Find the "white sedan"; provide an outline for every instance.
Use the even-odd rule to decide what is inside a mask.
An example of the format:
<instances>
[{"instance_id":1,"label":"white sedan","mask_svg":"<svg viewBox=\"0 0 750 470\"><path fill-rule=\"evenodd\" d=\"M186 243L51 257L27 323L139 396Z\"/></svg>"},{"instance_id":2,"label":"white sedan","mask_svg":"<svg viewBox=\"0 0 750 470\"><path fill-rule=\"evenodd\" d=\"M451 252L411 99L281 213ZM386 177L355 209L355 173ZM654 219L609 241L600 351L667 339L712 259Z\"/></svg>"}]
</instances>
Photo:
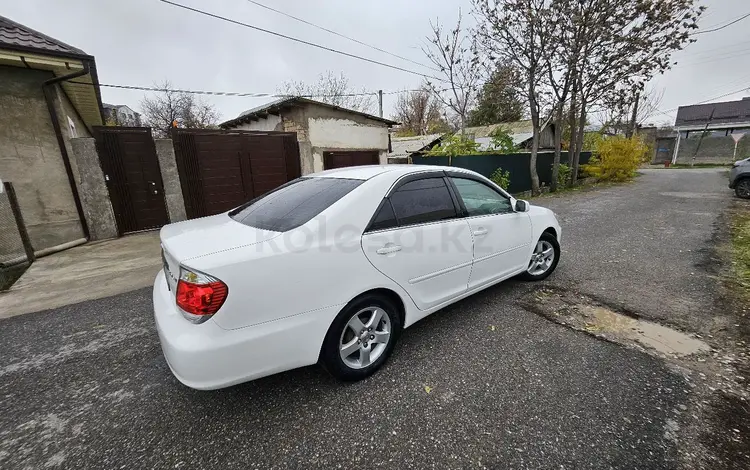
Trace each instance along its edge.
<instances>
[{"instance_id":1,"label":"white sedan","mask_svg":"<svg viewBox=\"0 0 750 470\"><path fill-rule=\"evenodd\" d=\"M164 355L174 375L186 386L198 389L215 389L319 362L333 375L344 380L359 380L375 372L388 358L402 330L441 308L513 276L541 281L555 269L560 256L560 227L553 212L516 199L478 173L451 167L391 165L354 167L325 171L295 180L227 213L164 226L160 233L164 268L155 279L153 298L156 324Z\"/></svg>"}]
</instances>

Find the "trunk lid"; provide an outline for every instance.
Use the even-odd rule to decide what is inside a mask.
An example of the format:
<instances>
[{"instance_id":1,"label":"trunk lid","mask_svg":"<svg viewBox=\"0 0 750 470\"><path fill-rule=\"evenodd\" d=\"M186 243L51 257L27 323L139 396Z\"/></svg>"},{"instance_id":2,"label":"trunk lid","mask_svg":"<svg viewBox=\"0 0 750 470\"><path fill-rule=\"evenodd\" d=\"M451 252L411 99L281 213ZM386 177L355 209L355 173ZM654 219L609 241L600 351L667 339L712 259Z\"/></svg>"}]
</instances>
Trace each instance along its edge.
<instances>
[{"instance_id":1,"label":"trunk lid","mask_svg":"<svg viewBox=\"0 0 750 470\"><path fill-rule=\"evenodd\" d=\"M280 232L257 229L234 221L224 212L218 215L185 221L167 225L161 229L160 234L164 263L169 269L174 277L179 277L179 264L188 260L217 252L260 243L279 236Z\"/></svg>"}]
</instances>

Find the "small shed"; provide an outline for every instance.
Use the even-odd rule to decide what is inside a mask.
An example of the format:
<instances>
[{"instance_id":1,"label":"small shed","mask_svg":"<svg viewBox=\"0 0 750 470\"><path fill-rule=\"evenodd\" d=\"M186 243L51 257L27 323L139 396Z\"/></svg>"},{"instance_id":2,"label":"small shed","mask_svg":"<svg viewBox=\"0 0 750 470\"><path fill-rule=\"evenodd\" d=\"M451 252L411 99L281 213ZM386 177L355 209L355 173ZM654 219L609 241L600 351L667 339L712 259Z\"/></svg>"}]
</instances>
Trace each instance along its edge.
<instances>
[{"instance_id":1,"label":"small shed","mask_svg":"<svg viewBox=\"0 0 750 470\"><path fill-rule=\"evenodd\" d=\"M430 134L426 135L405 137L391 137L391 152L388 153L388 159L389 163L408 163L408 158L413 154L427 151L439 144L442 139L446 134Z\"/></svg>"},{"instance_id":2,"label":"small shed","mask_svg":"<svg viewBox=\"0 0 750 470\"><path fill-rule=\"evenodd\" d=\"M533 135L533 128L531 119L521 121L500 123L482 126L464 128L465 135L473 135L475 142L480 143L480 149L484 150L490 145L492 138L492 134L498 129L503 129L511 136L515 145L523 149L531 149L531 142ZM539 149L549 149L554 148L554 124L551 123L541 128Z\"/></svg>"},{"instance_id":3,"label":"small shed","mask_svg":"<svg viewBox=\"0 0 750 470\"><path fill-rule=\"evenodd\" d=\"M303 175L327 169L367 164L386 164L389 150L389 128L399 123L369 114L301 97L290 97L280 99L243 112L236 118L220 124L221 129L235 130L296 132L300 155L300 168Z\"/></svg>"}]
</instances>

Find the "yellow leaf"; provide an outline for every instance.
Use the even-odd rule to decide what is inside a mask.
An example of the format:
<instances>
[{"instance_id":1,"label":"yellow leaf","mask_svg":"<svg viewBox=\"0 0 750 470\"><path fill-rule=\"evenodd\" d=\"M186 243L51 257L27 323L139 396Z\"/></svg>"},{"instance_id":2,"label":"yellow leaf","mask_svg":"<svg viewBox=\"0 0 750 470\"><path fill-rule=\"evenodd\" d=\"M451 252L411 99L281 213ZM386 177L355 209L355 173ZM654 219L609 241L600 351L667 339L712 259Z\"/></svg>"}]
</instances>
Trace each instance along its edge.
<instances>
[{"instance_id":1,"label":"yellow leaf","mask_svg":"<svg viewBox=\"0 0 750 470\"><path fill-rule=\"evenodd\" d=\"M427 385L426 386L425 384L424 389L427 394L431 393L432 389L433 388Z\"/></svg>"},{"instance_id":2,"label":"yellow leaf","mask_svg":"<svg viewBox=\"0 0 750 470\"><path fill-rule=\"evenodd\" d=\"M495 331L496 329L497 328L493 325L491 325L490 328L491 331Z\"/></svg>"}]
</instances>

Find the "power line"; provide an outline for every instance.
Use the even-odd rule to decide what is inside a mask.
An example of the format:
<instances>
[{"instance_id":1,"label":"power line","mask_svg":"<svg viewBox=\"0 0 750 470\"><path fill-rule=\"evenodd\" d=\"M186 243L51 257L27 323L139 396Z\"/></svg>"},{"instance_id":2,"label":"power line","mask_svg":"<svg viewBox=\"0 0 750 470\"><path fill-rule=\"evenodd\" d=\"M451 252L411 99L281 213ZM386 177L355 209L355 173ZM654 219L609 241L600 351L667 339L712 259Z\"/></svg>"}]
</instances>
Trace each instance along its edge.
<instances>
[{"instance_id":1,"label":"power line","mask_svg":"<svg viewBox=\"0 0 750 470\"><path fill-rule=\"evenodd\" d=\"M311 42L262 28L208 12L170 1L171 0L159 0L162 2L177 7L242 26L279 37L310 46L360 60L382 66L419 76L433 79L439 81L443 80L433 76L417 72L397 66L349 53Z\"/></svg>"},{"instance_id":2,"label":"power line","mask_svg":"<svg viewBox=\"0 0 750 470\"><path fill-rule=\"evenodd\" d=\"M745 91L750 90L750 87L743 87L741 89L723 94L706 100L695 103L693 105L705 104L721 98L739 93ZM679 107L674 108L662 111L663 110L656 110L657 113L668 115L668 114L679 109Z\"/></svg>"},{"instance_id":3,"label":"power line","mask_svg":"<svg viewBox=\"0 0 750 470\"><path fill-rule=\"evenodd\" d=\"M697 35L702 34L709 33L721 30L736 23L745 19L746 18L750 17L750 13L748 13L728 23L721 26L706 30L696 32L691 35Z\"/></svg>"},{"instance_id":4,"label":"power line","mask_svg":"<svg viewBox=\"0 0 750 470\"><path fill-rule=\"evenodd\" d=\"M249 2L260 7L274 12L303 23L329 33L356 43L397 58L427 68L436 72L440 71L433 67L396 54L367 43L361 41L338 32L313 23L302 18L297 17L269 6L253 0L246 0Z\"/></svg>"},{"instance_id":5,"label":"power line","mask_svg":"<svg viewBox=\"0 0 750 470\"><path fill-rule=\"evenodd\" d=\"M727 53L715 55L712 57L707 57L699 58L697 61L684 63L678 62L672 69L678 69L684 67L700 65L716 62L722 62L728 60L746 56L746 55L750 54L750 48L747 49L727 52Z\"/></svg>"},{"instance_id":6,"label":"power line","mask_svg":"<svg viewBox=\"0 0 750 470\"><path fill-rule=\"evenodd\" d=\"M221 96L248 97L264 97L287 98L297 97L308 98L322 98L362 96L377 95L379 91L336 94L316 94L302 95L275 93L239 92L177 89L169 88L152 87L133 85L111 84L100 84L97 85L101 87L133 90L163 92L185 93L190 94ZM387 95L423 91L420 89L404 89L406 90L388 91L382 93ZM71 80L69 83L94 86L94 83ZM440 93L448 90L448 89L435 90Z\"/></svg>"}]
</instances>

